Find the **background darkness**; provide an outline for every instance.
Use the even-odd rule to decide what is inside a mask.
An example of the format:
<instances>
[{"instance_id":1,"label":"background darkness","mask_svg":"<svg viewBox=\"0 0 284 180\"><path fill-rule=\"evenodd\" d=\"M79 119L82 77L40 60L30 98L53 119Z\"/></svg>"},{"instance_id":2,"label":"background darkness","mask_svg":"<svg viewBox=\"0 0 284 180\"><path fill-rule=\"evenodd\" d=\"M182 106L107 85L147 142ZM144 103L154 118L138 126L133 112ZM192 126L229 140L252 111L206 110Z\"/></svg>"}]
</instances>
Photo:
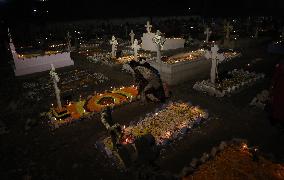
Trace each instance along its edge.
<instances>
[{"instance_id":1,"label":"background darkness","mask_svg":"<svg viewBox=\"0 0 284 180\"><path fill-rule=\"evenodd\" d=\"M267 0L263 1L251 0L226 0L228 1L220 0L185 0L187 1L179 0L99 0L0 0L0 6L1 16L10 19L22 19L59 20L74 20L83 19L102 18L125 17L150 16L192 15L211 16L249 16L247 15L256 16L265 16L269 15L278 16L282 16L284 9L284 0ZM38 12L32 12L35 8Z\"/></svg>"}]
</instances>

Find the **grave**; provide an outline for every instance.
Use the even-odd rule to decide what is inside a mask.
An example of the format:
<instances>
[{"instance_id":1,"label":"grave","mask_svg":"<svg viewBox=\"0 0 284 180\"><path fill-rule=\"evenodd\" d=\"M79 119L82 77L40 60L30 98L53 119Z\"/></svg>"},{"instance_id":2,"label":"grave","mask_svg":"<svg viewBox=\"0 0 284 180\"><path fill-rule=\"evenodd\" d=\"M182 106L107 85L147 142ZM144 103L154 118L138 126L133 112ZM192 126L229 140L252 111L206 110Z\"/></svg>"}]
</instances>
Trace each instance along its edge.
<instances>
[{"instance_id":1,"label":"grave","mask_svg":"<svg viewBox=\"0 0 284 180\"><path fill-rule=\"evenodd\" d=\"M50 69L51 64L53 64L55 68L57 68L69 66L74 65L74 63L70 56L70 51L60 51L62 52L56 51L49 51L45 52L42 54L18 54L15 47L11 37L10 32L9 34L10 39L9 46L13 57L14 65L14 72L15 76L19 76L36 73L37 72L41 72L46 71ZM69 44L68 47L70 47Z\"/></svg>"},{"instance_id":2,"label":"grave","mask_svg":"<svg viewBox=\"0 0 284 180\"><path fill-rule=\"evenodd\" d=\"M148 20L147 25L145 25L147 32L148 33L143 33L143 35L141 39L142 41L141 48L144 50L152 51L156 51L156 47L155 43L153 43L152 39L154 38L155 34L156 33L152 33L151 30L152 24L151 26ZM181 38L168 38L164 39L166 40L163 46L162 50L167 50L174 49L183 48L185 43L185 39Z\"/></svg>"}]
</instances>

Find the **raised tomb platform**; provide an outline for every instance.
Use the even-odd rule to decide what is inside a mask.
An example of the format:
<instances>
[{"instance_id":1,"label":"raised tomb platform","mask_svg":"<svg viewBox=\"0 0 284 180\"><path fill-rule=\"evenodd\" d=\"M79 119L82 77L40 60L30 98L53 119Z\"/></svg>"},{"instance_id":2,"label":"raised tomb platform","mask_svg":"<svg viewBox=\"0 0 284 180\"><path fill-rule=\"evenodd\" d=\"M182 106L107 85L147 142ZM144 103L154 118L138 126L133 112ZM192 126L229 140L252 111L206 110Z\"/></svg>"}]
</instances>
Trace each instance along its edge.
<instances>
[{"instance_id":1,"label":"raised tomb platform","mask_svg":"<svg viewBox=\"0 0 284 180\"><path fill-rule=\"evenodd\" d=\"M70 52L64 52L60 53L51 55L46 55L29 58L23 58L13 57L15 66L14 69L15 76L19 76L36 73L37 72L41 72L49 70L52 63L56 69L57 68L69 66L74 65L74 63L70 56Z\"/></svg>"},{"instance_id":2,"label":"raised tomb platform","mask_svg":"<svg viewBox=\"0 0 284 180\"><path fill-rule=\"evenodd\" d=\"M161 76L162 81L166 82L170 85L176 85L189 80L194 80L198 77L207 77L209 74L211 66L211 60L206 59L204 55L205 55L205 50L201 49L199 49L194 51L183 53L178 54L168 57L162 57L162 61L160 62L155 61L157 60L150 60L149 62L152 66L158 70ZM241 54L234 51L228 52L230 51L224 53L225 58L224 62L231 60L237 57L241 56Z\"/></svg>"},{"instance_id":3,"label":"raised tomb platform","mask_svg":"<svg viewBox=\"0 0 284 180\"><path fill-rule=\"evenodd\" d=\"M170 85L175 85L188 80L192 78L193 76L200 75L204 74L204 72L209 72L210 66L211 65L210 61L206 60L204 56L205 52L204 50L196 50L198 51L193 51L189 53L183 53L169 57L170 58L162 58L162 62L158 62L154 60L150 61L149 62L152 66L158 70L161 76L162 81L166 82Z\"/></svg>"},{"instance_id":4,"label":"raised tomb platform","mask_svg":"<svg viewBox=\"0 0 284 180\"><path fill-rule=\"evenodd\" d=\"M185 40L181 38L166 38L166 40L163 46L162 50L168 50L173 49L184 48ZM143 33L143 35L141 39L142 41L141 47L143 50L156 51L156 44L153 43L153 40L152 40L155 35L155 33Z\"/></svg>"},{"instance_id":5,"label":"raised tomb platform","mask_svg":"<svg viewBox=\"0 0 284 180\"><path fill-rule=\"evenodd\" d=\"M36 73L37 72L41 72L45 71L50 70L51 64L53 64L55 68L57 68L69 66L74 65L74 61L72 60L70 56L70 52L51 52L53 53L48 52L43 55L39 55L35 56L31 55L21 55L16 52L14 44L10 40L10 49L12 53L13 57L14 65L14 70L15 76L19 76Z\"/></svg>"}]
</instances>

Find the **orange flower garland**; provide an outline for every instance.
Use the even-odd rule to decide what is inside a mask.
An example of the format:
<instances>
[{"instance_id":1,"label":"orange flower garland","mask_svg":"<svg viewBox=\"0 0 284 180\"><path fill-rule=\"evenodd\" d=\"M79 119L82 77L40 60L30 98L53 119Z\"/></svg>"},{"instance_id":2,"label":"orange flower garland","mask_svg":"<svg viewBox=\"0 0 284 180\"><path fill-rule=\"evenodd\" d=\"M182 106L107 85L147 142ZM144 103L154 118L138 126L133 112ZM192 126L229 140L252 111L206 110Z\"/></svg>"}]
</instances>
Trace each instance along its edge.
<instances>
[{"instance_id":1,"label":"orange flower garland","mask_svg":"<svg viewBox=\"0 0 284 180\"><path fill-rule=\"evenodd\" d=\"M99 104L99 101L103 98L109 97L114 99L114 104L108 104L111 105L118 105L128 100L123 96L118 94L110 93L103 93L105 94L96 95L91 98L87 103L87 107L86 105L88 111L92 112L97 111L95 112L100 112L106 105Z\"/></svg>"}]
</instances>

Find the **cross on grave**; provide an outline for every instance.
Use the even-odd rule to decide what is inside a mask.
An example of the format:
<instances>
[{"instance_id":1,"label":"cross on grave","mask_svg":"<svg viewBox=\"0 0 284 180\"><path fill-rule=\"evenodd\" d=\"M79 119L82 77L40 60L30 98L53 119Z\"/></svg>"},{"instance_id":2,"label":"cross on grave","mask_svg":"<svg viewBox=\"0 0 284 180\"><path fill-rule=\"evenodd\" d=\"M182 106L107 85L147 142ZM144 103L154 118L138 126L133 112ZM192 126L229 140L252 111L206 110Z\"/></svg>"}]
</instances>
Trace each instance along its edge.
<instances>
[{"instance_id":1,"label":"cross on grave","mask_svg":"<svg viewBox=\"0 0 284 180\"><path fill-rule=\"evenodd\" d=\"M157 48L157 62L161 62L161 49L164 44L166 40L162 35L162 34L158 29L155 35L152 40L154 40L152 41L156 44Z\"/></svg>"},{"instance_id":2,"label":"cross on grave","mask_svg":"<svg viewBox=\"0 0 284 180\"><path fill-rule=\"evenodd\" d=\"M112 40L111 38L110 43L112 46L111 57L114 58L116 58L116 54L117 48L118 43L115 37L116 36L112 36Z\"/></svg>"},{"instance_id":3,"label":"cross on grave","mask_svg":"<svg viewBox=\"0 0 284 180\"><path fill-rule=\"evenodd\" d=\"M60 89L58 88L58 84L56 83L58 83L60 79L55 71L54 65L52 64L51 65L50 75L51 77L52 78L55 91L57 103L57 105L60 111L62 108L60 96Z\"/></svg>"},{"instance_id":4,"label":"cross on grave","mask_svg":"<svg viewBox=\"0 0 284 180\"><path fill-rule=\"evenodd\" d=\"M146 25L145 25L147 33L151 33L151 30L152 26L148 20Z\"/></svg>"},{"instance_id":5,"label":"cross on grave","mask_svg":"<svg viewBox=\"0 0 284 180\"><path fill-rule=\"evenodd\" d=\"M131 38L131 44L132 46L134 42L134 38L135 34L131 28L131 31L129 35Z\"/></svg>"},{"instance_id":6,"label":"cross on grave","mask_svg":"<svg viewBox=\"0 0 284 180\"><path fill-rule=\"evenodd\" d=\"M283 25L281 32L281 37L284 38L284 27Z\"/></svg>"},{"instance_id":7,"label":"cross on grave","mask_svg":"<svg viewBox=\"0 0 284 180\"><path fill-rule=\"evenodd\" d=\"M70 53L71 49L71 37L69 32L67 32L66 41L67 39L67 49Z\"/></svg>"},{"instance_id":8,"label":"cross on grave","mask_svg":"<svg viewBox=\"0 0 284 180\"><path fill-rule=\"evenodd\" d=\"M222 62L225 58L223 54L224 53L218 53L219 47L217 45L213 45L215 46L211 47L211 51L206 51L205 56L207 59L211 59L212 61L211 67L210 78L211 83L215 84L216 77L218 77L218 72L217 67L219 62Z\"/></svg>"},{"instance_id":9,"label":"cross on grave","mask_svg":"<svg viewBox=\"0 0 284 180\"><path fill-rule=\"evenodd\" d=\"M258 38L258 34L260 29L259 27L256 27L255 32L254 38Z\"/></svg>"},{"instance_id":10,"label":"cross on grave","mask_svg":"<svg viewBox=\"0 0 284 180\"><path fill-rule=\"evenodd\" d=\"M137 51L140 49L140 45L138 45L138 41L139 40L135 39L133 45L132 43L132 47L134 51L134 60L137 60L138 55Z\"/></svg>"},{"instance_id":11,"label":"cross on grave","mask_svg":"<svg viewBox=\"0 0 284 180\"><path fill-rule=\"evenodd\" d=\"M233 25L232 27L228 21L227 24L224 25L224 27L226 34L226 39L229 39L230 35L230 33L233 29Z\"/></svg>"},{"instance_id":12,"label":"cross on grave","mask_svg":"<svg viewBox=\"0 0 284 180\"><path fill-rule=\"evenodd\" d=\"M204 32L205 36L206 34L206 38L205 42L208 43L210 35L211 35L212 31L211 32L209 27L207 27Z\"/></svg>"},{"instance_id":13,"label":"cross on grave","mask_svg":"<svg viewBox=\"0 0 284 180\"><path fill-rule=\"evenodd\" d=\"M9 27L8 30L9 43L12 43L12 38Z\"/></svg>"}]
</instances>

